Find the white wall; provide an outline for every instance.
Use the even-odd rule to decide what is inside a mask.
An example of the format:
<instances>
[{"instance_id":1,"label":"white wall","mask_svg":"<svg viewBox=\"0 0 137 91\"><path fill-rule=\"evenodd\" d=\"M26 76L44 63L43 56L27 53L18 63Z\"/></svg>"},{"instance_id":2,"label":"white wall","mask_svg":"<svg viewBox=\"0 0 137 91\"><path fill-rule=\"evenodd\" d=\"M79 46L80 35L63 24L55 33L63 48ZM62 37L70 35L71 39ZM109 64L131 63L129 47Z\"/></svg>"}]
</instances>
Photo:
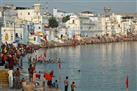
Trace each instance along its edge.
<instances>
[{"instance_id":1,"label":"white wall","mask_svg":"<svg viewBox=\"0 0 137 91\"><path fill-rule=\"evenodd\" d=\"M2 39L3 44L4 43L8 42L6 43L13 43L15 38L14 33L15 35L14 28L8 28L2 27L1 31Z\"/></svg>"},{"instance_id":2,"label":"white wall","mask_svg":"<svg viewBox=\"0 0 137 91\"><path fill-rule=\"evenodd\" d=\"M2 12L0 10L0 17L2 17Z\"/></svg>"},{"instance_id":3,"label":"white wall","mask_svg":"<svg viewBox=\"0 0 137 91\"><path fill-rule=\"evenodd\" d=\"M47 37L47 40L50 41L54 40L55 38L55 36L54 31L50 30L46 30L45 33Z\"/></svg>"},{"instance_id":4,"label":"white wall","mask_svg":"<svg viewBox=\"0 0 137 91\"><path fill-rule=\"evenodd\" d=\"M60 11L57 10L59 9L54 8L53 11L53 16L57 18L62 18L66 16L70 16L74 14L72 13L68 13Z\"/></svg>"},{"instance_id":5,"label":"white wall","mask_svg":"<svg viewBox=\"0 0 137 91\"><path fill-rule=\"evenodd\" d=\"M2 41L3 43L8 42L6 43L11 43L15 42L15 34L17 33L19 37L21 43L27 42L24 40L26 37L25 35L24 37L24 33L25 33L23 28L15 28L15 29L11 27L2 27L1 33L2 35ZM6 37L7 35L7 39Z\"/></svg>"},{"instance_id":6,"label":"white wall","mask_svg":"<svg viewBox=\"0 0 137 91\"><path fill-rule=\"evenodd\" d=\"M53 10L53 16L56 17L57 13L57 9L55 7Z\"/></svg>"},{"instance_id":7,"label":"white wall","mask_svg":"<svg viewBox=\"0 0 137 91\"><path fill-rule=\"evenodd\" d=\"M24 10L17 10L18 18L22 20L32 21L33 18L35 14L34 11L34 9L26 9Z\"/></svg>"},{"instance_id":8,"label":"white wall","mask_svg":"<svg viewBox=\"0 0 137 91\"><path fill-rule=\"evenodd\" d=\"M32 35L30 36L29 37L29 42L35 44L41 44L40 37L38 36Z\"/></svg>"},{"instance_id":9,"label":"white wall","mask_svg":"<svg viewBox=\"0 0 137 91\"><path fill-rule=\"evenodd\" d=\"M70 31L74 31L75 34L80 34L80 20L78 16L74 15L72 16L70 16L70 20L67 21L66 24L65 24L69 32Z\"/></svg>"},{"instance_id":10,"label":"white wall","mask_svg":"<svg viewBox=\"0 0 137 91\"><path fill-rule=\"evenodd\" d=\"M34 28L35 26L34 31L35 33L39 32L43 32L42 29L42 25L40 24L34 24Z\"/></svg>"}]
</instances>

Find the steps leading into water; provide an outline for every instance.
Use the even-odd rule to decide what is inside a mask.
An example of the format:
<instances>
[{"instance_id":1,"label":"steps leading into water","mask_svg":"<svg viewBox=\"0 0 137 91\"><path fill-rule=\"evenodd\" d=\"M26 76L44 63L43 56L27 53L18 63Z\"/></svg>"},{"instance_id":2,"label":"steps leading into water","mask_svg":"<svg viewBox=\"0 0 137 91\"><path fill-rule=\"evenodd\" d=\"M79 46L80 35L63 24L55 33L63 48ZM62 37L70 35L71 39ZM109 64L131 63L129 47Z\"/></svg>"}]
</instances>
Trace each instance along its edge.
<instances>
[{"instance_id":1,"label":"steps leading into water","mask_svg":"<svg viewBox=\"0 0 137 91\"><path fill-rule=\"evenodd\" d=\"M0 67L0 89L4 89L8 88L9 84L8 77L8 70L7 69L3 69L3 67Z\"/></svg>"}]
</instances>

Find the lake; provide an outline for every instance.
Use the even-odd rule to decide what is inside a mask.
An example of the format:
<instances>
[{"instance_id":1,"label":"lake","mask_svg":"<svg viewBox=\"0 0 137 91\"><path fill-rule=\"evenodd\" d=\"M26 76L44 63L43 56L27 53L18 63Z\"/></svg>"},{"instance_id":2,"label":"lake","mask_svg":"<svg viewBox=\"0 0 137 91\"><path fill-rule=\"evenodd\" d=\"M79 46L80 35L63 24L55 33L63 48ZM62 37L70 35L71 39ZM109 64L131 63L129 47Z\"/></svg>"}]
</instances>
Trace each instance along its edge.
<instances>
[{"instance_id":1,"label":"lake","mask_svg":"<svg viewBox=\"0 0 137 91\"><path fill-rule=\"evenodd\" d=\"M69 78L69 84L71 84L74 80L77 86L76 91L126 91L125 80L126 82L126 77L128 76L129 87L129 91L137 91L137 64L137 42L122 42L120 43L113 43L99 44L85 45L74 47L64 47L49 49L41 49L36 51L36 53L26 55L26 57L24 57L24 67L26 72L27 70L28 64L26 59L28 55L34 55L32 56L39 55L43 55L46 50L47 55L47 59L52 58L60 58L63 62L61 65L61 69L58 68L58 64L41 64L39 63L36 65L37 71L46 72L50 72L48 71L54 70L54 75L55 75L54 79L59 81L60 88L64 91L64 85L63 83L66 76L70 77ZM69 89L70 91L70 87L69 85Z\"/></svg>"}]
</instances>

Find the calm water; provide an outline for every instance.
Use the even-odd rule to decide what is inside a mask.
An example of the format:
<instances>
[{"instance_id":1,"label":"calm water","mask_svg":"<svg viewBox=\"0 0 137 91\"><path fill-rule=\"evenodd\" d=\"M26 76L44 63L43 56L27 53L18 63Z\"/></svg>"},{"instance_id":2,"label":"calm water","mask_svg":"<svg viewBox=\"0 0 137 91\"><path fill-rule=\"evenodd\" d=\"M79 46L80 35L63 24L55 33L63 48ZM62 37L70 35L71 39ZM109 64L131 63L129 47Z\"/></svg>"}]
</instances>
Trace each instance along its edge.
<instances>
[{"instance_id":1,"label":"calm water","mask_svg":"<svg viewBox=\"0 0 137 91\"><path fill-rule=\"evenodd\" d=\"M56 64L47 64L49 65L41 64L37 64L37 71L39 71L43 72L48 71L48 72L52 69L53 69L55 74L55 78L53 79L56 79L60 81L60 86L62 90L63 91L64 91L64 88L63 81L65 78L65 76L69 76L69 83L71 84L72 80L76 82L77 87L76 91L126 91L125 88L125 83L126 77L128 74L129 84L129 91L137 91L137 66L136 68L137 62L137 42L126 42L124 43L114 43L104 44L77 46L76 48L70 47L61 48L47 49L49 50L42 49L38 50L35 54L39 55L46 51L47 51L47 59L51 57L52 58L60 57L63 61L61 70L58 69L58 65ZM25 67L27 67L27 62L24 62ZM80 70L80 72L77 71Z\"/></svg>"}]
</instances>

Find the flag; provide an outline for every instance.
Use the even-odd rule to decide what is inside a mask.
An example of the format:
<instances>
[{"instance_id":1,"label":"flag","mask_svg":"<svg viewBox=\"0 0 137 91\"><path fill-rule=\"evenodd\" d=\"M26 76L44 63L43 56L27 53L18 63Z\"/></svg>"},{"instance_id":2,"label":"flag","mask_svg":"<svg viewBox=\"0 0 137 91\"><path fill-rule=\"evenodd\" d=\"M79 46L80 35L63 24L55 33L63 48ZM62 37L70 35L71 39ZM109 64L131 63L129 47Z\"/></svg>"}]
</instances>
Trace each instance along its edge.
<instances>
[{"instance_id":1,"label":"flag","mask_svg":"<svg viewBox=\"0 0 137 91\"><path fill-rule=\"evenodd\" d=\"M37 55L35 55L35 58L37 62Z\"/></svg>"},{"instance_id":2,"label":"flag","mask_svg":"<svg viewBox=\"0 0 137 91\"><path fill-rule=\"evenodd\" d=\"M61 63L59 63L58 66L59 69L61 69Z\"/></svg>"},{"instance_id":3,"label":"flag","mask_svg":"<svg viewBox=\"0 0 137 91\"><path fill-rule=\"evenodd\" d=\"M50 75L52 78L54 76L54 72L55 71L51 70Z\"/></svg>"},{"instance_id":4,"label":"flag","mask_svg":"<svg viewBox=\"0 0 137 91\"><path fill-rule=\"evenodd\" d=\"M42 53L38 58L38 60L42 60Z\"/></svg>"},{"instance_id":5,"label":"flag","mask_svg":"<svg viewBox=\"0 0 137 91\"><path fill-rule=\"evenodd\" d=\"M46 58L46 52L45 50L44 55Z\"/></svg>"},{"instance_id":6,"label":"flag","mask_svg":"<svg viewBox=\"0 0 137 91\"><path fill-rule=\"evenodd\" d=\"M61 82L62 78L61 80L61 76L59 76L59 82Z\"/></svg>"},{"instance_id":7,"label":"flag","mask_svg":"<svg viewBox=\"0 0 137 91\"><path fill-rule=\"evenodd\" d=\"M44 36L44 37L46 44L47 45L48 45L48 41L47 36Z\"/></svg>"},{"instance_id":8,"label":"flag","mask_svg":"<svg viewBox=\"0 0 137 91\"><path fill-rule=\"evenodd\" d=\"M46 80L51 81L52 79L51 75L47 73L45 73L44 76Z\"/></svg>"},{"instance_id":9,"label":"flag","mask_svg":"<svg viewBox=\"0 0 137 91\"><path fill-rule=\"evenodd\" d=\"M127 75L125 83L126 87L126 91L128 91L128 77Z\"/></svg>"}]
</instances>

